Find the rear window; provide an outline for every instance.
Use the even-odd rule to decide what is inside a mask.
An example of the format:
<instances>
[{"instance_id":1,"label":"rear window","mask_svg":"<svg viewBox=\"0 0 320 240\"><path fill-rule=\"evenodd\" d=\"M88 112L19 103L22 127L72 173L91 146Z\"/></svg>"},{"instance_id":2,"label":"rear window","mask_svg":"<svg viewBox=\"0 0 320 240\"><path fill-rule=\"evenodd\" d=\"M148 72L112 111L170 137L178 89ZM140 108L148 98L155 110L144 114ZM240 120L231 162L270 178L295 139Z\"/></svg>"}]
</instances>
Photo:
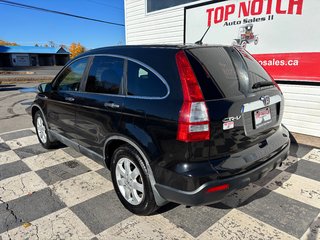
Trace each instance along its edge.
<instances>
[{"instance_id":1,"label":"rear window","mask_svg":"<svg viewBox=\"0 0 320 240\"><path fill-rule=\"evenodd\" d=\"M272 81L271 77L268 74L262 66L248 53L245 49L237 48L237 51L240 52L246 64L249 71L249 75L250 81L251 86L258 81Z\"/></svg>"},{"instance_id":2,"label":"rear window","mask_svg":"<svg viewBox=\"0 0 320 240\"><path fill-rule=\"evenodd\" d=\"M167 89L165 85L153 72L137 63L128 60L127 83L127 93L129 96L150 97L164 97L167 93Z\"/></svg>"},{"instance_id":3,"label":"rear window","mask_svg":"<svg viewBox=\"0 0 320 240\"><path fill-rule=\"evenodd\" d=\"M197 60L203 64L204 69L206 69L211 77L209 81L213 81L218 86L216 86L219 90L221 96L210 96L210 98L226 98L241 94L243 94L239 90L239 83L237 75L232 61L227 51L222 47L214 47L206 48L202 47L200 48L196 48L190 50L193 55ZM203 90L208 88L207 83L203 83L207 86L202 87ZM197 75L199 74L195 70L195 74ZM197 76L197 77L199 81L199 77Z\"/></svg>"},{"instance_id":4,"label":"rear window","mask_svg":"<svg viewBox=\"0 0 320 240\"><path fill-rule=\"evenodd\" d=\"M261 81L271 81L271 79L262 67L251 55L244 51L240 53L240 51L229 47L202 47L189 50L191 54L189 57L190 62L194 70L204 95L205 99L211 99L228 98L241 95L246 95L253 91L252 86L255 83Z\"/></svg>"}]
</instances>

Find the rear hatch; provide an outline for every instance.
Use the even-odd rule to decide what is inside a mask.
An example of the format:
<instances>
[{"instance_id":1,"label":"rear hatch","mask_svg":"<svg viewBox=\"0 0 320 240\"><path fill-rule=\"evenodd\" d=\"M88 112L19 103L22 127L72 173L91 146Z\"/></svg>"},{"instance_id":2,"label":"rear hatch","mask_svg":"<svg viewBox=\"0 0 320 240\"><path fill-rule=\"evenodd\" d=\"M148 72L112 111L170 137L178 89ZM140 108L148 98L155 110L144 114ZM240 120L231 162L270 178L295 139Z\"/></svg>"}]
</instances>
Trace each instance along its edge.
<instances>
[{"instance_id":1,"label":"rear hatch","mask_svg":"<svg viewBox=\"0 0 320 240\"><path fill-rule=\"evenodd\" d=\"M235 161L241 161L243 164L235 164L234 172L241 172L249 169L260 163L262 159L267 159L273 152L278 151L280 146L264 141L278 129L281 122L283 111L283 96L277 85L267 72L263 68L250 54L243 49L239 49L234 47L211 47L199 47L191 48L186 51L191 65L197 78L203 94L206 104L210 121L210 146L209 155L210 161L221 161L232 158ZM248 153L248 149L256 149L254 154Z\"/></svg>"}]
</instances>

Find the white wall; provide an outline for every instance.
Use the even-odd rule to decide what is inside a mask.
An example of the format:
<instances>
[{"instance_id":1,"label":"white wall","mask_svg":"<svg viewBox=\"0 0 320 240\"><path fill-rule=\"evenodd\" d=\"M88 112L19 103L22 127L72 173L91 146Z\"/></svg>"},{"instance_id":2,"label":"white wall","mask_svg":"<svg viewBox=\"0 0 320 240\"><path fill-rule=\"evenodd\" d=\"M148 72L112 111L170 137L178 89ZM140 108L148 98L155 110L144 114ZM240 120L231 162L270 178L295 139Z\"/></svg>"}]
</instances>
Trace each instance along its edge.
<instances>
[{"instance_id":1,"label":"white wall","mask_svg":"<svg viewBox=\"0 0 320 240\"><path fill-rule=\"evenodd\" d=\"M125 8L126 40L126 44L132 45L133 44L141 44L164 43L164 44L183 43L184 8L180 6L154 12L150 13L146 13L145 0L125 0Z\"/></svg>"},{"instance_id":2,"label":"white wall","mask_svg":"<svg viewBox=\"0 0 320 240\"><path fill-rule=\"evenodd\" d=\"M285 101L285 111L283 121L284 124L290 131L310 135L320 137L320 86L291 85L285 84L281 84L280 87L284 93Z\"/></svg>"},{"instance_id":3,"label":"white wall","mask_svg":"<svg viewBox=\"0 0 320 240\"><path fill-rule=\"evenodd\" d=\"M126 34L126 44L150 44L154 43L159 44L164 44L183 43L184 17L184 5L146 14L145 0L125 0L125 12ZM285 110L283 122L288 128L291 131L304 134L320 137L320 86L288 85L280 85L285 97Z\"/></svg>"}]
</instances>

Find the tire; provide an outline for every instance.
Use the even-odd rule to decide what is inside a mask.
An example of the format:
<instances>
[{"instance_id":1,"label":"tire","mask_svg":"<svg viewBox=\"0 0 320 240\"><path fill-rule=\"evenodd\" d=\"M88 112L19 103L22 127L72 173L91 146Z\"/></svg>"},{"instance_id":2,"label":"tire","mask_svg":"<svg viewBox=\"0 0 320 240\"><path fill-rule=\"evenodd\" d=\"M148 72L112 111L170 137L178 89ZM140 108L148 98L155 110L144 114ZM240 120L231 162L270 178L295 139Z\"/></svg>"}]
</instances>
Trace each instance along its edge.
<instances>
[{"instance_id":1,"label":"tire","mask_svg":"<svg viewBox=\"0 0 320 240\"><path fill-rule=\"evenodd\" d=\"M140 215L149 215L158 209L154 197L151 185L148 176L147 171L142 159L135 149L128 145L123 145L117 149L114 153L112 157L111 164L111 174L114 188L119 199L126 209L135 214Z\"/></svg>"},{"instance_id":2,"label":"tire","mask_svg":"<svg viewBox=\"0 0 320 240\"><path fill-rule=\"evenodd\" d=\"M57 147L59 144L59 142L51 140L48 134L47 126L46 126L44 118L41 112L39 111L37 111L34 116L34 125L36 129L37 136L39 141L44 148L49 149Z\"/></svg>"}]
</instances>

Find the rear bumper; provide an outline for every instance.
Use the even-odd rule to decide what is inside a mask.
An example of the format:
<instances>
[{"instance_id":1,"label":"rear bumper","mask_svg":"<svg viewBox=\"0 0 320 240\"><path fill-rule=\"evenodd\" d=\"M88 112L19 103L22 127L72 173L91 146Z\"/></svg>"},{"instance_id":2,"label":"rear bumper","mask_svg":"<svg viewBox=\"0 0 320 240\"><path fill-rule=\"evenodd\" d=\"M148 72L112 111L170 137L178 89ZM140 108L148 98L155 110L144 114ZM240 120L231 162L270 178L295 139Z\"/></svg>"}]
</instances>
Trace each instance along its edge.
<instances>
[{"instance_id":1,"label":"rear bumper","mask_svg":"<svg viewBox=\"0 0 320 240\"><path fill-rule=\"evenodd\" d=\"M290 142L288 142L286 147L282 149L282 151L265 162L257 167L251 170L244 173L227 178L211 181L208 182L202 185L194 191L184 191L163 185L157 183L155 186L161 196L165 199L169 201L190 206L204 205L208 205L217 202L221 201L225 196L233 192L246 186L250 183L258 180L266 175L280 164L284 160L287 158L290 146ZM213 187L223 185L228 184L230 188L223 190L211 193L207 193L207 190Z\"/></svg>"}]
</instances>

